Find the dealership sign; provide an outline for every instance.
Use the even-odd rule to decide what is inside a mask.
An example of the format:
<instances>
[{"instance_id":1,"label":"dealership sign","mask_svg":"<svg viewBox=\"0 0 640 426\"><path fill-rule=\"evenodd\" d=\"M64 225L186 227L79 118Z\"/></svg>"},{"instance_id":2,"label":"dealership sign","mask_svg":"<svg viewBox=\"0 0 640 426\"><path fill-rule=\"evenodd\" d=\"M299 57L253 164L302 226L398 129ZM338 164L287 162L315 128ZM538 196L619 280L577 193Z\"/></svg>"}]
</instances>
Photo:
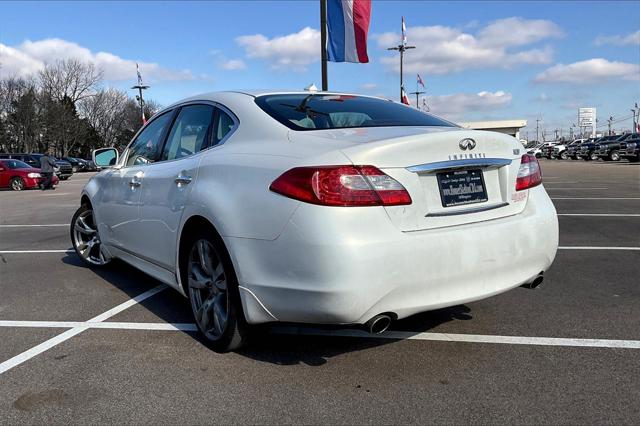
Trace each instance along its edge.
<instances>
[{"instance_id":1,"label":"dealership sign","mask_svg":"<svg viewBox=\"0 0 640 426\"><path fill-rule=\"evenodd\" d=\"M596 108L579 108L579 113L578 120L580 128L591 128L592 136L595 136L596 130Z\"/></svg>"}]
</instances>

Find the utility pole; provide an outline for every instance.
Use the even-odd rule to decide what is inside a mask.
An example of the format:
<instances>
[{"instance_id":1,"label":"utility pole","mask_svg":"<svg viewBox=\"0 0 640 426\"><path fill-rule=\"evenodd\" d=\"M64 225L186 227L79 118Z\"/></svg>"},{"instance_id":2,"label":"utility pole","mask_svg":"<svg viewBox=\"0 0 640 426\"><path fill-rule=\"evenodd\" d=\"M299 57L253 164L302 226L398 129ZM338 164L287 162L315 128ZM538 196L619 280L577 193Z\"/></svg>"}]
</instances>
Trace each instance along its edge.
<instances>
[{"instance_id":1,"label":"utility pole","mask_svg":"<svg viewBox=\"0 0 640 426\"><path fill-rule=\"evenodd\" d=\"M539 124L541 120L540 119L536 119L536 142L539 142Z\"/></svg>"},{"instance_id":2,"label":"utility pole","mask_svg":"<svg viewBox=\"0 0 640 426\"><path fill-rule=\"evenodd\" d=\"M402 29L403 37L401 43L397 46L386 49L389 50L394 50L400 52L400 91L399 89L400 97L400 102L402 102L403 80L403 57L405 51L411 49L415 49L415 46L409 46L406 44L406 40L404 36L404 28ZM404 25L404 19L403 21L403 27Z\"/></svg>"},{"instance_id":3,"label":"utility pole","mask_svg":"<svg viewBox=\"0 0 640 426\"><path fill-rule=\"evenodd\" d=\"M322 84L322 91L328 91L328 83L327 60L327 21L326 23L327 15L327 0L320 0L320 12L321 40L321 62Z\"/></svg>"},{"instance_id":4,"label":"utility pole","mask_svg":"<svg viewBox=\"0 0 640 426\"><path fill-rule=\"evenodd\" d=\"M640 110L638 106L638 103L635 103L634 108L631 109L633 120L632 118L633 124L632 133L638 133L638 121L637 117L640 117Z\"/></svg>"},{"instance_id":5,"label":"utility pole","mask_svg":"<svg viewBox=\"0 0 640 426\"><path fill-rule=\"evenodd\" d=\"M608 135L611 135L611 127L613 119L613 118L611 115L607 121L608 123Z\"/></svg>"}]
</instances>

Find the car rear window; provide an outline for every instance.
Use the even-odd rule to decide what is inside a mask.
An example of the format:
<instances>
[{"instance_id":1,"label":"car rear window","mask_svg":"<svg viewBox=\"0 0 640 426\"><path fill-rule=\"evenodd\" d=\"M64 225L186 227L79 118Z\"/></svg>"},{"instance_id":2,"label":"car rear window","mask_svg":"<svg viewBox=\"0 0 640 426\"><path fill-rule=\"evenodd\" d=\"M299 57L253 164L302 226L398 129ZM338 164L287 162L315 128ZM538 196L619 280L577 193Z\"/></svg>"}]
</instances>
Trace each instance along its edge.
<instances>
[{"instance_id":1,"label":"car rear window","mask_svg":"<svg viewBox=\"0 0 640 426\"><path fill-rule=\"evenodd\" d=\"M258 106L275 119L291 129L307 131L312 130L364 127L431 126L457 127L454 124L421 111L401 104L386 100L361 96L347 95L315 94L277 94L260 96L255 99Z\"/></svg>"}]
</instances>

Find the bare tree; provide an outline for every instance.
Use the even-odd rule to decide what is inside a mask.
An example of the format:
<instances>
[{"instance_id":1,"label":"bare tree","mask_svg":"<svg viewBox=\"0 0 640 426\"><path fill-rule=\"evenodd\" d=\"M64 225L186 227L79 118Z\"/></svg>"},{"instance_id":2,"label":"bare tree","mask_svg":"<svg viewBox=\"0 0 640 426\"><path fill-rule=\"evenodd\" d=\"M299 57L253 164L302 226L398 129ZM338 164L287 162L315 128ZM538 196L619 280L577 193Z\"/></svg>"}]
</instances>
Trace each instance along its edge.
<instances>
[{"instance_id":1,"label":"bare tree","mask_svg":"<svg viewBox=\"0 0 640 426\"><path fill-rule=\"evenodd\" d=\"M96 69L92 63L82 62L75 59L65 59L51 64L47 64L43 70L38 74L41 89L52 98L60 102L67 98L75 105L79 101L93 95L96 91L102 81L102 71Z\"/></svg>"}]
</instances>

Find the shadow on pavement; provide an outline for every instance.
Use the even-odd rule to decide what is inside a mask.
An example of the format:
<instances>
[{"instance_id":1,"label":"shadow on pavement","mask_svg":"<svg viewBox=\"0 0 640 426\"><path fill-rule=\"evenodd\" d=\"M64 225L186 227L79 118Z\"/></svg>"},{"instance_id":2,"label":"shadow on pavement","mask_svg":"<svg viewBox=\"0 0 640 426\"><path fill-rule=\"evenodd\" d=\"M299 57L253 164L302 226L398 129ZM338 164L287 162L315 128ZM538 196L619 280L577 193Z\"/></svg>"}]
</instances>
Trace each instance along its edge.
<instances>
[{"instance_id":1,"label":"shadow on pavement","mask_svg":"<svg viewBox=\"0 0 640 426\"><path fill-rule=\"evenodd\" d=\"M282 325L265 324L253 328L249 345L237 352L241 355L257 361L280 365L290 365L305 364L311 366L320 366L325 364L333 357L348 353L395 343L397 340L361 337L309 336L294 334L280 334L274 329ZM106 268L92 268L93 272L101 278L132 298L160 284L161 283L122 261L115 260ZM138 304L163 321L167 323L194 323L188 300L170 287L160 293ZM469 308L461 305L420 314L395 322L391 329L407 331L418 333L427 331L449 321L472 319ZM87 268L75 254L70 254L61 259L65 264L81 268ZM356 327L314 326L314 330L321 331L342 330ZM207 344L199 333L182 331L204 346Z\"/></svg>"}]
</instances>

